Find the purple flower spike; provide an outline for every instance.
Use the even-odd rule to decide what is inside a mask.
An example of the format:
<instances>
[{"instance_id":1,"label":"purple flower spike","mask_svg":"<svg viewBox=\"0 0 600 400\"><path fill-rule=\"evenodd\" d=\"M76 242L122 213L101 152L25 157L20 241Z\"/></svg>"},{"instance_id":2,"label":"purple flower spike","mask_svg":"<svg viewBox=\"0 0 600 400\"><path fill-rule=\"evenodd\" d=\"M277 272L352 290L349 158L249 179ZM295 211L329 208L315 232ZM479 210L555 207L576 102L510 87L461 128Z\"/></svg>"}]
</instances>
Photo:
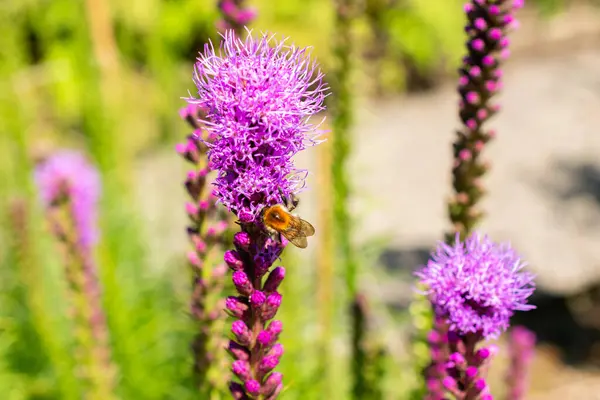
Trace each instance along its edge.
<instances>
[{"instance_id":1,"label":"purple flower spike","mask_svg":"<svg viewBox=\"0 0 600 400\"><path fill-rule=\"evenodd\" d=\"M323 76L315 64L310 62L307 51L263 35L257 40L250 35L243 41L230 30L223 35L220 51L216 51L212 45L207 45L197 60L194 79L198 90L198 98L187 100L206 111L202 120L212 140L202 142L208 149L209 167L218 172L213 192L218 201L237 217L240 229L234 236L233 243L235 250L226 251L223 258L232 271L232 279L240 296L229 298L226 303L229 314L237 319L232 326L234 341L230 342L229 351L237 361L248 361L250 368L246 374L245 364L237 363L232 369L240 383L231 382L230 389L234 398L255 398L274 400L283 388L282 375L274 371L283 353L283 347L277 341L282 330L281 321L273 320L282 302L282 296L278 291L285 278L285 268L272 266L279 258L287 242L271 235L266 231L261 218L262 211L267 207L282 203L284 198L303 189L306 171L297 170L292 161L293 156L307 147L318 143L316 127L309 123L309 118L324 109L323 103L326 88L322 81ZM231 13L235 2L222 2Z\"/></svg>"},{"instance_id":2,"label":"purple flower spike","mask_svg":"<svg viewBox=\"0 0 600 400\"><path fill-rule=\"evenodd\" d=\"M487 339L495 339L508 328L510 317L517 311L525 311L536 308L526 302L535 289L532 274L523 270L525 265L508 245L497 245L488 238L474 233L462 243L457 231L454 246L440 242L427 264L417 274L432 304L435 315L434 331L429 334L432 362L426 372L427 382L439 381L440 385L429 384L429 398L443 398L447 392L457 398L468 400L481 399L488 395L489 389L484 377L487 366L497 350L496 346L480 347L481 342ZM456 386L448 385L454 380L458 381Z\"/></svg>"},{"instance_id":3,"label":"purple flower spike","mask_svg":"<svg viewBox=\"0 0 600 400\"><path fill-rule=\"evenodd\" d=\"M509 55L507 34L515 25L514 11L522 6L523 1L490 1L470 0L464 8L467 19L465 30L467 34L466 49L467 53L459 70L458 91L460 97L459 116L464 126L459 130L454 144L453 183L455 194L448 204L448 210L453 226L453 232L448 235L447 240L451 241L454 232L459 231L463 240L468 235L480 220L482 213L477 209L477 205L485 193L481 188L474 184L488 170L480 155L485 146L493 137L492 132L484 128L487 122L498 110L491 102L502 87L500 65ZM461 157L465 150L471 153L472 157L467 158Z\"/></svg>"},{"instance_id":4,"label":"purple flower spike","mask_svg":"<svg viewBox=\"0 0 600 400\"><path fill-rule=\"evenodd\" d=\"M77 351L77 364L81 371L81 376L87 391L87 397L113 399L115 365L112 363L109 342L109 334L101 299L102 293L96 263L93 256L93 247L98 239L97 226L97 205L100 193L100 175L81 153L73 151L61 151L52 155L36 166L34 176L45 213L53 234L63 248L64 260L64 272L72 302L74 327L80 334L75 336Z\"/></svg>"},{"instance_id":5,"label":"purple flower spike","mask_svg":"<svg viewBox=\"0 0 600 400\"><path fill-rule=\"evenodd\" d=\"M514 326L509 333L509 346L511 363L507 375L508 397L512 400L518 400L523 399L526 393L528 385L528 380L530 368L535 352L536 336L533 332L522 326Z\"/></svg>"}]
</instances>

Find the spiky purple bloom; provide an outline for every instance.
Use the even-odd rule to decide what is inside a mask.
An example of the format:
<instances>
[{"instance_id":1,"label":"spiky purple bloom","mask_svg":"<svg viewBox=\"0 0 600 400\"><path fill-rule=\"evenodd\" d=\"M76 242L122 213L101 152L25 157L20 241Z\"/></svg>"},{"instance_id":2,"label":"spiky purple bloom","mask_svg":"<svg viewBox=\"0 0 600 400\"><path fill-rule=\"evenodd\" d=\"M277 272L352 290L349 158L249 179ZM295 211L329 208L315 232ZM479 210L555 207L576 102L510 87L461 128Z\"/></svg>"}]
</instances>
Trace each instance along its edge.
<instances>
[{"instance_id":1,"label":"spiky purple bloom","mask_svg":"<svg viewBox=\"0 0 600 400\"><path fill-rule=\"evenodd\" d=\"M460 96L459 107L459 115L464 127L457 132L457 138L454 145L453 186L456 194L449 203L449 214L455 230L460 232L462 238L466 237L481 218L482 213L475 207L485 193L481 183L481 178L490 167L480 159L480 155L485 146L495 135L494 131L484 128L485 123L500 109L499 105L492 103L492 99L502 88L502 71L499 66L509 55L509 40L507 35L510 30L516 27L515 10L523 6L523 0L470 0L464 7L468 22L465 28L468 37L466 45L467 53L459 70L458 92Z\"/></svg>"},{"instance_id":2,"label":"spiky purple bloom","mask_svg":"<svg viewBox=\"0 0 600 400\"><path fill-rule=\"evenodd\" d=\"M65 199L69 200L76 228L79 243L87 248L91 247L96 241L98 237L97 218L97 206L101 190L99 173L86 159L81 153L69 150L64 150L54 154L37 166L34 173L36 184L39 190L40 196L45 207L49 207Z\"/></svg>"},{"instance_id":3,"label":"spiky purple bloom","mask_svg":"<svg viewBox=\"0 0 600 400\"><path fill-rule=\"evenodd\" d=\"M527 304L527 300L535 288L532 274L523 270L525 264L508 244L498 246L488 238L474 233L464 243L460 241L458 233L453 247L440 241L436 250L432 255L426 266L416 274L427 288L427 292L437 315L445 317L450 325L450 330L460 335L475 333L485 338L496 338L509 327L509 318L517 311L526 311L536 307Z\"/></svg>"},{"instance_id":4,"label":"spiky purple bloom","mask_svg":"<svg viewBox=\"0 0 600 400\"><path fill-rule=\"evenodd\" d=\"M231 29L238 35L241 35L243 28L256 18L257 13L255 9L246 6L246 0L219 0L218 6L223 18L217 22L217 26L220 32L224 32Z\"/></svg>"},{"instance_id":5,"label":"spiky purple bloom","mask_svg":"<svg viewBox=\"0 0 600 400\"><path fill-rule=\"evenodd\" d=\"M506 379L507 383L508 393L506 398L512 400L518 400L523 399L527 390L530 368L535 352L536 337L535 333L522 326L515 326L510 329L508 337L509 348L511 364L508 368Z\"/></svg>"},{"instance_id":6,"label":"spiky purple bloom","mask_svg":"<svg viewBox=\"0 0 600 400\"><path fill-rule=\"evenodd\" d=\"M59 151L40 162L34 171L35 179L51 230L64 249L64 274L69 286L69 293L73 308L73 317L76 334L78 366L81 370L81 376L87 397L113 399L115 367L111 359L108 331L101 298L101 288L96 264L93 255L93 246L97 239L97 208L100 192L100 175L81 153L73 151Z\"/></svg>"},{"instance_id":7,"label":"spiky purple bloom","mask_svg":"<svg viewBox=\"0 0 600 400\"><path fill-rule=\"evenodd\" d=\"M309 146L318 143L316 129L308 120L314 114L324 109L325 86L317 66L309 60L307 50L274 41L272 36L261 35L257 40L250 35L243 41L231 31L226 31L219 52L211 45L207 45L197 61L194 79L198 89L198 98L188 100L206 111L204 120L208 134L214 138L211 142L203 141L208 148L209 168L219 171L213 194L239 219L241 231L235 234L233 241L235 249L225 252L224 261L232 269L232 279L239 296L227 298L226 306L228 313L237 320L232 325L232 339L228 348L235 361L232 365L232 371L242 383L230 382L230 390L235 399L257 398L268 400L275 399L282 388L282 375L273 371L283 353L283 347L276 342L282 329L281 321L273 320L281 304L282 296L277 290L286 276L283 266L271 269L287 243L266 233L260 217L262 209L283 202L283 197L296 192L303 187L306 171L299 171L293 166L292 157Z\"/></svg>"},{"instance_id":8,"label":"spiky purple bloom","mask_svg":"<svg viewBox=\"0 0 600 400\"><path fill-rule=\"evenodd\" d=\"M218 199L244 223L256 222L261 208L282 202L281 192L286 196L304 187L305 171L297 170L290 159L308 146L318 143L316 129L309 121L310 117L324 109L323 102L326 88L322 81L323 74L319 71L315 63L310 63L308 49L286 44L286 40L277 43L272 36L263 35L257 40L250 35L244 40L238 39L232 31L226 31L219 55L211 44L207 44L197 60L194 80L198 90L198 98L188 101L207 110L205 121L208 132L216 137L215 142L209 144L209 168L220 171L213 190Z\"/></svg>"},{"instance_id":9,"label":"spiky purple bloom","mask_svg":"<svg viewBox=\"0 0 600 400\"><path fill-rule=\"evenodd\" d=\"M517 311L525 311L536 308L526 302L535 289L532 274L523 270L525 265L509 245L497 245L487 237L474 233L462 243L458 231L453 246L440 242L426 265L416 273L425 288L435 313L435 323L429 339L432 359L432 363L426 372L430 399L448 392L458 399L480 399L490 396L484 377L486 368L495 350L479 346L483 340L496 338L508 328L510 317Z\"/></svg>"}]
</instances>

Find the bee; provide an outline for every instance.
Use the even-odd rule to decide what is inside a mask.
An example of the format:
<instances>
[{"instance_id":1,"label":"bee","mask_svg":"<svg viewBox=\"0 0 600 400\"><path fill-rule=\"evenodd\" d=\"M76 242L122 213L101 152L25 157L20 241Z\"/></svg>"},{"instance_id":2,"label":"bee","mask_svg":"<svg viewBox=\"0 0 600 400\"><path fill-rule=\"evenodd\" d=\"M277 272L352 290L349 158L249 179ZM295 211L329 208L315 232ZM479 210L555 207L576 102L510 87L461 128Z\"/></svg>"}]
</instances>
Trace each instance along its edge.
<instances>
[{"instance_id":1,"label":"bee","mask_svg":"<svg viewBox=\"0 0 600 400\"><path fill-rule=\"evenodd\" d=\"M280 234L286 238L291 243L300 248L306 248L308 243L306 238L315 234L315 229L310 223L291 213L297 207L299 200L295 195L291 194L290 196L283 196L283 204L278 204L265 208L261 211L263 224L270 235L275 235Z\"/></svg>"}]
</instances>

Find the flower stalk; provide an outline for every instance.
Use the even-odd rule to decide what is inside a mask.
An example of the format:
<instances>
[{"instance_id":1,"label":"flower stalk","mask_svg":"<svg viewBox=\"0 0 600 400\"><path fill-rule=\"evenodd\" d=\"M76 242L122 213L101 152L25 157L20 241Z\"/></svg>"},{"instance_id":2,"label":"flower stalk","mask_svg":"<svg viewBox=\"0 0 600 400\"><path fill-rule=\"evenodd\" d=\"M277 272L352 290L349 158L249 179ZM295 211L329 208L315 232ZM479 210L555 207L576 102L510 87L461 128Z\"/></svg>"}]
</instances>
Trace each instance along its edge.
<instances>
[{"instance_id":1,"label":"flower stalk","mask_svg":"<svg viewBox=\"0 0 600 400\"><path fill-rule=\"evenodd\" d=\"M197 326L197 331L191 345L194 361L194 374L199 392L208 397L227 381L226 373L213 374L218 378L211 378L211 368L219 368L221 362L220 351L225 345L222 340L217 339L226 315L222 312L223 305L218 300L225 283L226 266L217 259L224 246L224 238L228 225L228 215L216 205L217 200L209 188L211 176L207 158L208 144L214 139L198 124L203 111L195 105L189 105L180 110L180 115L194 130L185 143L177 144L176 151L194 168L188 172L184 185L190 199L185 207L189 220L187 231L188 237L193 249L189 252L187 257L192 276L192 290L190 306L190 313Z\"/></svg>"},{"instance_id":2,"label":"flower stalk","mask_svg":"<svg viewBox=\"0 0 600 400\"><path fill-rule=\"evenodd\" d=\"M108 331L101 298L101 289L97 274L97 268L93 255L94 245L97 239L96 224L96 209L99 196L100 180L98 173L79 153L65 151L57 153L38 165L35 172L37 184L46 212L46 216L54 237L60 242L64 260L64 272L69 288L77 349L75 353L78 370L76 374L84 384L84 399L116 399L114 392L115 367L111 359Z\"/></svg>"},{"instance_id":3,"label":"flower stalk","mask_svg":"<svg viewBox=\"0 0 600 400\"><path fill-rule=\"evenodd\" d=\"M224 252L224 260L232 272L232 280L238 295L226 298L225 309L234 318L228 350L234 360L231 369L238 381L231 381L229 387L234 399L254 399L269 400L277 398L283 387L282 374L274 371L283 353L283 346L277 342L283 326L275 317L282 300L279 288L285 276L285 270L282 266L273 267L286 245L291 226L267 225L264 211L277 205L277 220L280 225L287 219L298 218L289 214L289 199L303 187L306 173L295 168L291 157L308 146L319 143L317 127L309 123L310 116L322 111L326 88L322 81L323 75L309 59L307 51L265 35L255 40L250 33L244 41L230 29L223 36L219 52L209 43L197 59L194 81L198 90L198 97L187 101L206 111L203 120L206 131L212 141L201 139L208 149L208 167L218 172L213 192L220 203L236 216L240 230L233 238L235 249Z\"/></svg>"},{"instance_id":4,"label":"flower stalk","mask_svg":"<svg viewBox=\"0 0 600 400\"><path fill-rule=\"evenodd\" d=\"M459 116L464 126L458 131L453 147L454 162L452 171L454 194L448 205L449 216L453 226L453 232L448 234L447 240L451 241L455 232L459 232L462 239L466 238L484 215L478 208L478 203L485 194L481 179L489 169L489 164L481 159L481 154L488 142L495 137L495 131L485 128L487 121L500 110L500 106L492 102L494 96L501 90L503 72L500 67L510 54L508 32L518 24L514 16L515 10L523 6L523 0L472 0L463 6L468 20L465 30L468 36L466 47L467 53L459 70L459 78L458 91L460 96L459 107Z\"/></svg>"}]
</instances>

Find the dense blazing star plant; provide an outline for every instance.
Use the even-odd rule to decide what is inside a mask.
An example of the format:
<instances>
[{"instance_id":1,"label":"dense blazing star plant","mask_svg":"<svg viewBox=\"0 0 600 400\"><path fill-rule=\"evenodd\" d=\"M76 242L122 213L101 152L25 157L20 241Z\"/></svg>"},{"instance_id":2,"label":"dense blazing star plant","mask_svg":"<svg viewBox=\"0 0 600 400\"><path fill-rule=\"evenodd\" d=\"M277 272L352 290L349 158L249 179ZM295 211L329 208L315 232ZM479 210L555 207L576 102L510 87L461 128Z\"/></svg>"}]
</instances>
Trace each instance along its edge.
<instances>
[{"instance_id":1,"label":"dense blazing star plant","mask_svg":"<svg viewBox=\"0 0 600 400\"><path fill-rule=\"evenodd\" d=\"M232 371L239 381L230 383L231 394L237 399L275 399L282 388L282 375L274 371L283 353L283 346L277 342L282 329L282 323L274 318L283 299L278 289L285 276L285 270L282 266L272 267L288 242L283 238L269 234L263 222L262 213L266 208L283 203L304 186L305 171L298 171L291 160L294 155L310 146L318 143L319 128L308 121L311 116L322 111L326 88L322 81L323 76L315 64L310 61L307 49L275 41L273 36L252 37L251 31L245 40L239 39L232 30L225 32L219 52L210 44L206 45L196 64L194 80L198 90L198 96L187 101L206 110L204 121L208 134L214 136L214 141L207 142L209 167L219 173L214 183L213 193L224 206L237 217L240 230L233 236L235 249L225 252L224 260L232 271L232 280L239 295L226 298L226 309L235 319L231 330L233 335L228 348L234 359Z\"/></svg>"},{"instance_id":2,"label":"dense blazing star plant","mask_svg":"<svg viewBox=\"0 0 600 400\"><path fill-rule=\"evenodd\" d=\"M217 200L209 186L212 175L208 166L207 145L215 138L203 130L199 122L203 110L196 105L190 104L180 110L180 116L193 128L193 133L188 136L186 142L177 144L176 151L193 167L188 171L185 181L185 187L190 199L185 208L189 219L187 234L193 249L188 254L188 263L193 275L190 309L191 316L199 325L191 347L194 359L194 373L198 387L202 394L208 397L221 386L222 382L211 378L211 368L218 368L222 362L219 351L223 346L221 340L215 338L215 333L220 329L225 315L222 311L222 306L214 298L221 295L225 281L226 266L222 262L218 253L222 251L229 218L224 211L216 205ZM222 377L222 373L212 375Z\"/></svg>"},{"instance_id":3,"label":"dense blazing star plant","mask_svg":"<svg viewBox=\"0 0 600 400\"><path fill-rule=\"evenodd\" d=\"M457 232L455 244L440 243L428 262L417 274L433 307L435 318L434 328L428 338L431 350L432 363L427 370L428 399L440 400L450 395L457 399L492 399L484 376L489 362L496 351L494 346L482 346L483 341L496 338L509 327L509 320L516 311L525 311L534 309L526 302L535 289L532 274L523 270L525 264L508 245L497 245L488 238L474 233L462 243Z\"/></svg>"},{"instance_id":4,"label":"dense blazing star plant","mask_svg":"<svg viewBox=\"0 0 600 400\"><path fill-rule=\"evenodd\" d=\"M98 237L96 216L100 190L100 177L97 171L85 158L82 154L72 151L61 151L51 156L38 165L35 171L35 179L51 230L56 239L61 243L64 256L64 273L69 286L69 293L72 306L77 348L76 356L86 398L110 399L114 398L114 369L110 353L108 332L105 315L101 305L101 291L96 264L93 257L93 250Z\"/></svg>"},{"instance_id":5,"label":"dense blazing star plant","mask_svg":"<svg viewBox=\"0 0 600 400\"><path fill-rule=\"evenodd\" d=\"M463 239L468 235L481 218L482 214L477 205L485 192L481 183L481 178L489 168L486 162L482 161L480 156L485 146L496 134L493 130L485 129L485 124L499 109L499 105L492 102L493 97L502 89L502 74L501 64L509 55L509 40L507 35L510 30L516 27L517 22L514 16L515 10L523 6L523 0L470 0L464 7L468 22L465 30L468 36L467 45L467 54L459 71L458 91L460 96L459 113L463 126L457 133L457 137L454 143L453 185L455 194L449 203L449 215L454 227L454 232L460 232ZM453 233L448 236L448 240L452 241Z\"/></svg>"}]
</instances>

